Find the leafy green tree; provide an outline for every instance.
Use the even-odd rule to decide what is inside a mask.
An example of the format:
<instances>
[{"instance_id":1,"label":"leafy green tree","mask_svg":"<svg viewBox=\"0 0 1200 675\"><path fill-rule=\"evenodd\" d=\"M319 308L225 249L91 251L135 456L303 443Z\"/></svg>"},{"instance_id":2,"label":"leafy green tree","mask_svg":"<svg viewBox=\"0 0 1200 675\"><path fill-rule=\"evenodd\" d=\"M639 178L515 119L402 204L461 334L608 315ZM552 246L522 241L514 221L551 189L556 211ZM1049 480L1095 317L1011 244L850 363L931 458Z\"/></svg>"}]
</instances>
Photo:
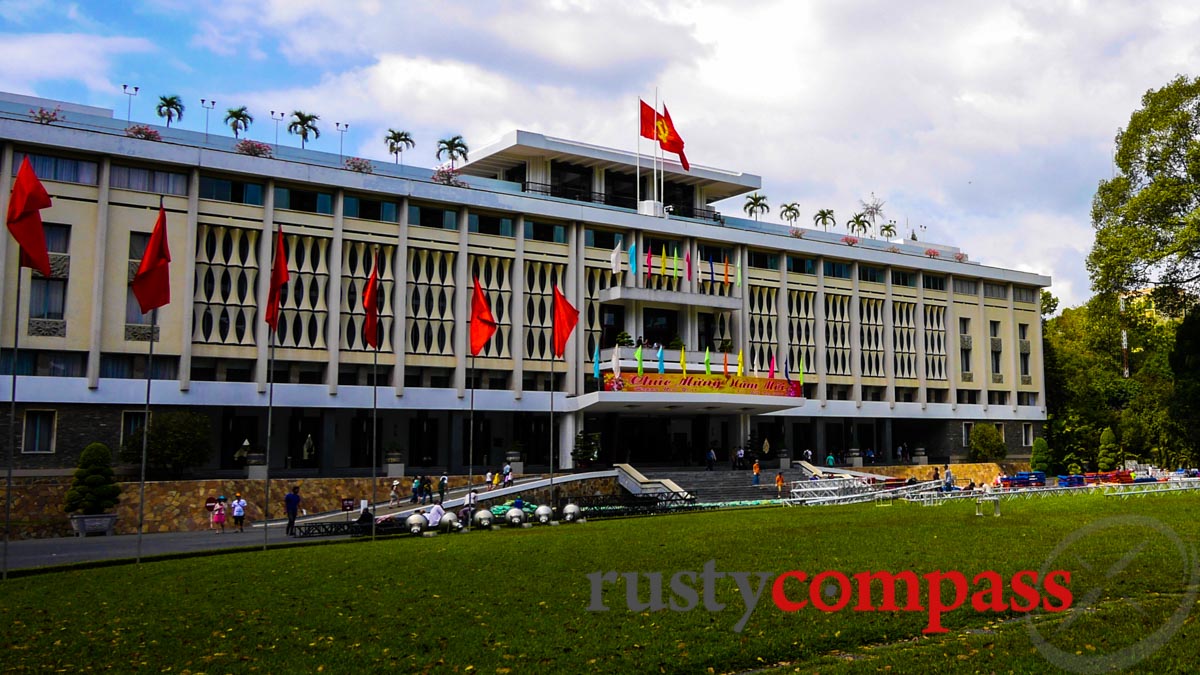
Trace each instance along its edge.
<instances>
[{"instance_id":1,"label":"leafy green tree","mask_svg":"<svg viewBox=\"0 0 1200 675\"><path fill-rule=\"evenodd\" d=\"M401 155L406 147L410 149L415 146L415 142L408 131L397 130L389 128L384 140L385 140L389 154L393 154L396 158L396 163L399 164Z\"/></svg>"},{"instance_id":2,"label":"leafy green tree","mask_svg":"<svg viewBox=\"0 0 1200 675\"><path fill-rule=\"evenodd\" d=\"M438 146L435 157L440 160L445 154L451 165L451 169L454 169L456 165L456 160L467 160L469 148L461 135L455 135L446 139L439 139Z\"/></svg>"},{"instance_id":3,"label":"leafy green tree","mask_svg":"<svg viewBox=\"0 0 1200 675\"><path fill-rule=\"evenodd\" d=\"M297 110L292 113L292 118L287 128L288 134L298 135L301 137L302 145L302 150L305 146L310 136L315 139L320 138L320 132L316 123L319 119L319 115L305 113L301 111Z\"/></svg>"},{"instance_id":4,"label":"leafy green tree","mask_svg":"<svg viewBox=\"0 0 1200 675\"><path fill-rule=\"evenodd\" d=\"M1113 293L1155 287L1160 310L1175 315L1182 307L1162 307L1181 298L1180 290L1196 291L1200 285L1200 80L1179 76L1161 89L1148 91L1142 98L1142 107L1131 115L1128 125L1117 133L1115 156L1117 175L1100 183L1092 204L1092 221L1097 235L1087 263L1094 287L1099 293Z\"/></svg>"},{"instance_id":5,"label":"leafy green tree","mask_svg":"<svg viewBox=\"0 0 1200 675\"><path fill-rule=\"evenodd\" d=\"M1177 425L1181 445L1192 449L1190 454L1191 464L1200 461L1200 419L1200 311L1194 309L1185 316L1176 329L1175 340L1169 358L1169 365L1172 372L1174 388L1170 403L1170 417Z\"/></svg>"},{"instance_id":6,"label":"leafy green tree","mask_svg":"<svg viewBox=\"0 0 1200 675\"><path fill-rule=\"evenodd\" d=\"M757 220L761 214L769 213L770 209L767 200L767 196L756 192L751 195L748 195L742 209L750 216Z\"/></svg>"},{"instance_id":7,"label":"leafy green tree","mask_svg":"<svg viewBox=\"0 0 1200 675\"><path fill-rule=\"evenodd\" d=\"M224 121L232 130L237 139L241 131L246 131L253 122L254 118L248 111L247 106L241 106L237 108L228 108Z\"/></svg>"},{"instance_id":8,"label":"leafy green tree","mask_svg":"<svg viewBox=\"0 0 1200 675\"><path fill-rule=\"evenodd\" d=\"M85 448L80 456L78 467L74 474L71 486L65 495L64 510L68 513L80 513L84 515L94 515L108 512L119 503L121 489L114 476L112 465L112 451L103 443L92 443Z\"/></svg>"},{"instance_id":9,"label":"leafy green tree","mask_svg":"<svg viewBox=\"0 0 1200 675\"><path fill-rule=\"evenodd\" d=\"M784 204L780 210L780 217L787 221L790 225L794 226L795 221L799 219L800 215L799 205L793 202Z\"/></svg>"},{"instance_id":10,"label":"leafy green tree","mask_svg":"<svg viewBox=\"0 0 1200 675\"><path fill-rule=\"evenodd\" d=\"M178 412L158 412L152 416L147 438L147 469L156 475L178 479L188 469L204 464L208 460L211 450L210 438L211 424L208 416L198 413L182 411ZM121 454L122 461L140 464L142 448L142 434L129 434L122 447Z\"/></svg>"},{"instance_id":11,"label":"leafy green tree","mask_svg":"<svg viewBox=\"0 0 1200 675\"><path fill-rule=\"evenodd\" d=\"M992 461L1006 457L1006 448L1000 433L991 423L976 423L971 428L969 440L969 457L974 461Z\"/></svg>"},{"instance_id":12,"label":"leafy green tree","mask_svg":"<svg viewBox=\"0 0 1200 675\"><path fill-rule=\"evenodd\" d=\"M182 120L185 107L181 99L178 95L171 95L167 96L160 96L158 104L156 106L156 112L159 117L166 119L166 125L169 129L173 120Z\"/></svg>"},{"instance_id":13,"label":"leafy green tree","mask_svg":"<svg viewBox=\"0 0 1200 675\"><path fill-rule=\"evenodd\" d=\"M874 229L876 220L884 217L882 208L885 202L881 200L872 193L870 200L860 200L860 204L862 208L861 214L869 221L872 230Z\"/></svg>"},{"instance_id":14,"label":"leafy green tree","mask_svg":"<svg viewBox=\"0 0 1200 675\"><path fill-rule=\"evenodd\" d=\"M1040 313L1044 321L1051 316L1057 311L1059 304L1059 299L1047 290L1042 289L1040 296Z\"/></svg>"},{"instance_id":15,"label":"leafy green tree","mask_svg":"<svg viewBox=\"0 0 1200 675\"><path fill-rule=\"evenodd\" d=\"M1047 442L1044 437L1039 437L1034 440L1031 455L1031 469L1035 471L1042 471L1048 473L1052 471L1051 452Z\"/></svg>"},{"instance_id":16,"label":"leafy green tree","mask_svg":"<svg viewBox=\"0 0 1200 675\"><path fill-rule=\"evenodd\" d=\"M853 234L865 235L868 231L870 227L870 223L862 213L856 213L846 223L847 229Z\"/></svg>"},{"instance_id":17,"label":"leafy green tree","mask_svg":"<svg viewBox=\"0 0 1200 675\"><path fill-rule=\"evenodd\" d=\"M827 233L830 226L836 227L836 223L834 211L831 209L821 209L814 215L813 220L815 225L823 227Z\"/></svg>"},{"instance_id":18,"label":"leafy green tree","mask_svg":"<svg viewBox=\"0 0 1200 675\"><path fill-rule=\"evenodd\" d=\"M1112 471L1117 465L1119 461L1119 448L1117 442L1116 435L1110 427L1106 427L1100 437L1100 443L1097 461L1097 466L1100 471L1105 472Z\"/></svg>"}]
</instances>

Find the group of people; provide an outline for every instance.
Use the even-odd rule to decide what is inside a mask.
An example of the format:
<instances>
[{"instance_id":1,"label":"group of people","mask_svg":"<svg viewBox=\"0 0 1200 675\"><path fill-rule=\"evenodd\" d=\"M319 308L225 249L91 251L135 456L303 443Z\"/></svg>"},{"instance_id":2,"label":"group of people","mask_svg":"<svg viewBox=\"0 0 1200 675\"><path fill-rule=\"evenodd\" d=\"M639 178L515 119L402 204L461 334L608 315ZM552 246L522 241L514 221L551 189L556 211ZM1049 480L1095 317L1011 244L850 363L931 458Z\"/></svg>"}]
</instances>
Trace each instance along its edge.
<instances>
[{"instance_id":1,"label":"group of people","mask_svg":"<svg viewBox=\"0 0 1200 675\"><path fill-rule=\"evenodd\" d=\"M234 494L234 498L231 502L223 495L218 496L210 516L210 529L219 534L224 533L228 515L232 515L234 532L244 532L244 525L247 503L240 492Z\"/></svg>"},{"instance_id":2,"label":"group of people","mask_svg":"<svg viewBox=\"0 0 1200 675\"><path fill-rule=\"evenodd\" d=\"M449 477L445 471L436 481L426 474L422 474L413 478L410 487L410 503L425 505L434 499L434 492L437 492L439 501L444 500L448 487ZM401 485L400 480L393 480L389 497L389 506L399 506L401 499L400 495Z\"/></svg>"},{"instance_id":3,"label":"group of people","mask_svg":"<svg viewBox=\"0 0 1200 675\"><path fill-rule=\"evenodd\" d=\"M489 491L503 487L511 487L515 478L510 464L506 463L503 467L494 472L490 470L486 472L484 483Z\"/></svg>"}]
</instances>

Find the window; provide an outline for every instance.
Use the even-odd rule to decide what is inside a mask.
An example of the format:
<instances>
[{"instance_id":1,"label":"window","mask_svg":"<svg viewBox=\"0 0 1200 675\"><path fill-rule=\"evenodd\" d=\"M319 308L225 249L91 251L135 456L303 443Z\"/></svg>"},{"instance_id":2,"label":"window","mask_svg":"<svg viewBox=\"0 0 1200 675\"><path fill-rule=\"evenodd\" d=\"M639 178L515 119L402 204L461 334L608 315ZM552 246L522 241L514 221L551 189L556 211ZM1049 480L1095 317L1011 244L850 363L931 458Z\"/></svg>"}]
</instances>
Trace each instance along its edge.
<instances>
[{"instance_id":1,"label":"window","mask_svg":"<svg viewBox=\"0 0 1200 675\"><path fill-rule=\"evenodd\" d=\"M943 291L946 291L945 276L933 275L926 273L922 275L923 288L930 290Z\"/></svg>"},{"instance_id":2,"label":"window","mask_svg":"<svg viewBox=\"0 0 1200 675\"><path fill-rule=\"evenodd\" d=\"M963 448L969 447L969 442L971 430L973 429L973 423L969 422L963 422L962 445Z\"/></svg>"},{"instance_id":3,"label":"window","mask_svg":"<svg viewBox=\"0 0 1200 675\"><path fill-rule=\"evenodd\" d=\"M1020 340L1028 340L1028 332L1029 324L1019 323L1018 326L1018 336Z\"/></svg>"},{"instance_id":4,"label":"window","mask_svg":"<svg viewBox=\"0 0 1200 675\"><path fill-rule=\"evenodd\" d=\"M986 298L1001 299L1008 299L1007 286L1002 284L988 283L984 283L984 294Z\"/></svg>"},{"instance_id":5,"label":"window","mask_svg":"<svg viewBox=\"0 0 1200 675\"><path fill-rule=\"evenodd\" d=\"M823 265L825 277L848 279L851 278L851 265L848 263L830 261L826 260Z\"/></svg>"},{"instance_id":6,"label":"window","mask_svg":"<svg viewBox=\"0 0 1200 675\"><path fill-rule=\"evenodd\" d=\"M1014 302L1017 302L1033 304L1038 302L1040 294L1039 289L1035 288L1013 286L1013 296Z\"/></svg>"},{"instance_id":7,"label":"window","mask_svg":"<svg viewBox=\"0 0 1200 675\"><path fill-rule=\"evenodd\" d=\"M59 279L33 278L31 282L29 316L32 319L64 320L64 314L67 284L66 280Z\"/></svg>"},{"instance_id":8,"label":"window","mask_svg":"<svg viewBox=\"0 0 1200 675\"><path fill-rule=\"evenodd\" d=\"M955 279L953 285L955 294L974 295L978 294L978 287L977 282L973 280Z\"/></svg>"},{"instance_id":9,"label":"window","mask_svg":"<svg viewBox=\"0 0 1200 675\"><path fill-rule=\"evenodd\" d=\"M778 269L778 255L773 253L763 251L747 250L747 266L750 267L764 269Z\"/></svg>"},{"instance_id":10,"label":"window","mask_svg":"<svg viewBox=\"0 0 1200 675\"><path fill-rule=\"evenodd\" d=\"M414 205L409 206L409 225L451 230L457 230L457 215L455 211L435 207Z\"/></svg>"},{"instance_id":11,"label":"window","mask_svg":"<svg viewBox=\"0 0 1200 675\"><path fill-rule=\"evenodd\" d=\"M396 202L347 195L344 199L343 210L345 217L386 222L398 222L398 206Z\"/></svg>"},{"instance_id":12,"label":"window","mask_svg":"<svg viewBox=\"0 0 1200 675\"><path fill-rule=\"evenodd\" d=\"M1022 439L1021 443L1023 447L1031 447L1033 444L1033 423L1022 423Z\"/></svg>"},{"instance_id":13,"label":"window","mask_svg":"<svg viewBox=\"0 0 1200 675\"><path fill-rule=\"evenodd\" d=\"M1000 322L993 320L989 322L989 333L990 337L996 338L1000 337Z\"/></svg>"},{"instance_id":14,"label":"window","mask_svg":"<svg viewBox=\"0 0 1200 675\"><path fill-rule=\"evenodd\" d=\"M585 231L585 246L588 247L610 250L623 245L624 234L617 232L597 230L588 227Z\"/></svg>"},{"instance_id":15,"label":"window","mask_svg":"<svg viewBox=\"0 0 1200 675\"><path fill-rule=\"evenodd\" d=\"M535 222L530 220L525 220L525 239L530 240L557 243L566 243L565 226Z\"/></svg>"},{"instance_id":16,"label":"window","mask_svg":"<svg viewBox=\"0 0 1200 675\"><path fill-rule=\"evenodd\" d=\"M85 353L22 349L17 364L17 374L24 376L46 376L79 377L84 374ZM3 350L0 354L0 375L12 375L12 355L11 350Z\"/></svg>"},{"instance_id":17,"label":"window","mask_svg":"<svg viewBox=\"0 0 1200 675\"><path fill-rule=\"evenodd\" d=\"M508 237L512 237L514 233L513 224L513 220L508 217L504 217L488 214L480 214L472 213L468 216L469 232Z\"/></svg>"},{"instance_id":18,"label":"window","mask_svg":"<svg viewBox=\"0 0 1200 675\"><path fill-rule=\"evenodd\" d=\"M143 315L138 302L131 286L127 286L125 320L125 324L132 324L149 325L150 314ZM131 262L140 262L149 243L150 234L141 232L131 232L129 242L129 258Z\"/></svg>"},{"instance_id":19,"label":"window","mask_svg":"<svg viewBox=\"0 0 1200 675\"><path fill-rule=\"evenodd\" d=\"M27 154L32 166L39 179L92 185L98 185L98 163L91 161L81 160L32 154ZM25 153L14 153L13 175L16 175L24 157Z\"/></svg>"},{"instance_id":20,"label":"window","mask_svg":"<svg viewBox=\"0 0 1200 675\"><path fill-rule=\"evenodd\" d=\"M971 373L971 349L965 348L960 349L960 355L961 373Z\"/></svg>"},{"instance_id":21,"label":"window","mask_svg":"<svg viewBox=\"0 0 1200 675\"><path fill-rule=\"evenodd\" d=\"M991 353L991 372L994 374L1000 374L1001 370L1001 351L997 350L993 350Z\"/></svg>"},{"instance_id":22,"label":"window","mask_svg":"<svg viewBox=\"0 0 1200 675\"><path fill-rule=\"evenodd\" d=\"M279 209L299 211L329 215L333 213L332 204L332 194L330 193L284 187L275 187L275 208Z\"/></svg>"},{"instance_id":23,"label":"window","mask_svg":"<svg viewBox=\"0 0 1200 675\"><path fill-rule=\"evenodd\" d=\"M795 273L812 275L816 275L816 261L810 258L795 256L788 256L787 260L788 266L788 272Z\"/></svg>"},{"instance_id":24,"label":"window","mask_svg":"<svg viewBox=\"0 0 1200 675\"><path fill-rule=\"evenodd\" d=\"M970 331L970 319L961 317L959 319L959 331L961 335L968 335Z\"/></svg>"},{"instance_id":25,"label":"window","mask_svg":"<svg viewBox=\"0 0 1200 675\"><path fill-rule=\"evenodd\" d=\"M860 264L858 270L859 280L874 283L885 283L884 271L882 268Z\"/></svg>"},{"instance_id":26,"label":"window","mask_svg":"<svg viewBox=\"0 0 1200 675\"><path fill-rule=\"evenodd\" d=\"M1017 392L1017 402L1018 406L1037 406L1038 394L1035 392Z\"/></svg>"},{"instance_id":27,"label":"window","mask_svg":"<svg viewBox=\"0 0 1200 675\"><path fill-rule=\"evenodd\" d=\"M1002 441L1005 439L1005 428L1003 423L994 423L994 426L999 434Z\"/></svg>"},{"instance_id":28,"label":"window","mask_svg":"<svg viewBox=\"0 0 1200 675\"><path fill-rule=\"evenodd\" d=\"M908 271L892 270L892 281L893 285L901 286L914 287L916 286L916 279L914 273Z\"/></svg>"},{"instance_id":29,"label":"window","mask_svg":"<svg viewBox=\"0 0 1200 675\"><path fill-rule=\"evenodd\" d=\"M957 402L960 404L971 405L975 405L979 403L979 391L970 389L959 389L957 392Z\"/></svg>"},{"instance_id":30,"label":"window","mask_svg":"<svg viewBox=\"0 0 1200 675\"><path fill-rule=\"evenodd\" d=\"M110 184L112 188L124 189L168 195L187 195L187 174L156 170L113 165L111 169Z\"/></svg>"},{"instance_id":31,"label":"window","mask_svg":"<svg viewBox=\"0 0 1200 675\"><path fill-rule=\"evenodd\" d=\"M199 198L259 206L263 205L263 185L259 183L223 179L201 176Z\"/></svg>"},{"instance_id":32,"label":"window","mask_svg":"<svg viewBox=\"0 0 1200 675\"><path fill-rule=\"evenodd\" d=\"M988 391L988 401L989 405L1009 405L1009 392L1005 391Z\"/></svg>"},{"instance_id":33,"label":"window","mask_svg":"<svg viewBox=\"0 0 1200 675\"><path fill-rule=\"evenodd\" d=\"M144 411L123 411L121 425L121 444L124 445L126 439L136 437L140 437L146 416Z\"/></svg>"},{"instance_id":34,"label":"window","mask_svg":"<svg viewBox=\"0 0 1200 675\"><path fill-rule=\"evenodd\" d=\"M65 254L69 253L70 233L70 225L51 223L44 223L43 228L48 252Z\"/></svg>"},{"instance_id":35,"label":"window","mask_svg":"<svg viewBox=\"0 0 1200 675\"><path fill-rule=\"evenodd\" d=\"M1027 378L1030 374L1030 361L1028 353L1022 353L1019 355L1020 369L1020 375Z\"/></svg>"},{"instance_id":36,"label":"window","mask_svg":"<svg viewBox=\"0 0 1200 675\"><path fill-rule=\"evenodd\" d=\"M25 413L22 452L28 454L50 454L55 452L55 442L56 412L52 410L27 410Z\"/></svg>"}]
</instances>

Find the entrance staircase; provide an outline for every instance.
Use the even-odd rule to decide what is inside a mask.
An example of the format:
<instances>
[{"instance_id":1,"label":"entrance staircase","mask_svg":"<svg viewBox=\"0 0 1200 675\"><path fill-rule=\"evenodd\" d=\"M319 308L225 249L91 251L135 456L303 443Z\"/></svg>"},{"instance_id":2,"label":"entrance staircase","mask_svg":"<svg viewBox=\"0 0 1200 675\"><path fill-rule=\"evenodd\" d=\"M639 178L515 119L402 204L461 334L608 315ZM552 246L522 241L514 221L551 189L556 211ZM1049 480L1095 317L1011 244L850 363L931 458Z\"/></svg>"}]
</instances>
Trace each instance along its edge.
<instances>
[{"instance_id":1,"label":"entrance staircase","mask_svg":"<svg viewBox=\"0 0 1200 675\"><path fill-rule=\"evenodd\" d=\"M698 503L706 504L749 501L772 500L777 499L776 489L774 484L775 470L763 470L760 477L762 485L756 486L751 484L753 473L749 470L731 470L726 468L710 471L701 469L653 469L640 471L646 478L654 480L672 480L681 488L695 495ZM784 470L785 484L784 497L791 482L802 478L800 470Z\"/></svg>"}]
</instances>

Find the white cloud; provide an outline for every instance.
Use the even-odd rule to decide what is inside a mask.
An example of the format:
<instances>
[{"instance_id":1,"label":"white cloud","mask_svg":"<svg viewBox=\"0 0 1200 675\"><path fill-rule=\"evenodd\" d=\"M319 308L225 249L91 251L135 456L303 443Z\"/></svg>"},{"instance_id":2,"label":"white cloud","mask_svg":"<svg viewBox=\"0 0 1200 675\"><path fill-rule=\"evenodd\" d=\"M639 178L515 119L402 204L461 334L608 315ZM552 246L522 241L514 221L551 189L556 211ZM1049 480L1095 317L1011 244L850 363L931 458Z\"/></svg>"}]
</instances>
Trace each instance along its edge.
<instances>
[{"instance_id":1,"label":"white cloud","mask_svg":"<svg viewBox=\"0 0 1200 675\"><path fill-rule=\"evenodd\" d=\"M29 94L37 94L38 85L47 81L58 80L78 81L93 91L110 90L114 87L109 76L114 58L124 54L155 51L155 46L148 39L123 37L104 37L80 34L58 33L25 35L15 34L0 34L0 79L0 90Z\"/></svg>"}]
</instances>

